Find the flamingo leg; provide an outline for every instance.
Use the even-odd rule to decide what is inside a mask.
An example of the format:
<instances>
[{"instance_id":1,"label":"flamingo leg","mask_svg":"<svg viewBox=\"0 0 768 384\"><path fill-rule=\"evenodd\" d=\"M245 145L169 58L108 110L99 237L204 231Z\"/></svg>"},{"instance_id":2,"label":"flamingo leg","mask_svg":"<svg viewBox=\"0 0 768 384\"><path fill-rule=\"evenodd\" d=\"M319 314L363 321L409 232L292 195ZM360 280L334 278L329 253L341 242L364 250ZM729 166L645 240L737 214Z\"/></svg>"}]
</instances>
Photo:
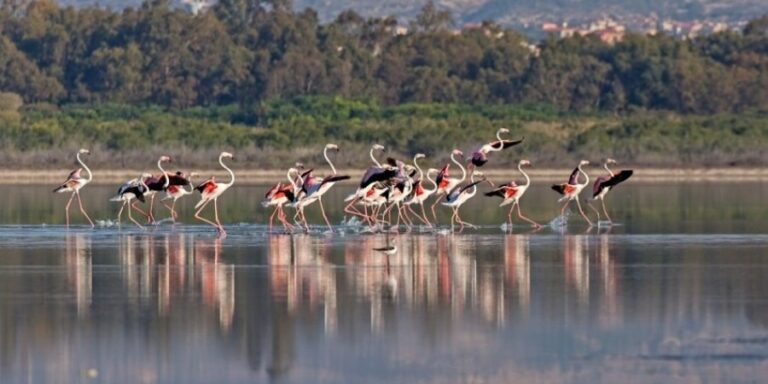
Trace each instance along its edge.
<instances>
[{"instance_id":1,"label":"flamingo leg","mask_svg":"<svg viewBox=\"0 0 768 384\"><path fill-rule=\"evenodd\" d=\"M530 219L522 214L521 211L520 204L518 203L514 203L517 207L517 211L518 215L519 218L528 222L534 226L536 229L541 228L540 224Z\"/></svg>"},{"instance_id":2,"label":"flamingo leg","mask_svg":"<svg viewBox=\"0 0 768 384\"><path fill-rule=\"evenodd\" d=\"M513 203L509 210L508 215L508 224L510 232L512 231L513 226L512 217L513 211L515 207L516 203Z\"/></svg>"},{"instance_id":3,"label":"flamingo leg","mask_svg":"<svg viewBox=\"0 0 768 384\"><path fill-rule=\"evenodd\" d=\"M148 212L148 223L155 223L155 221L153 213L154 202L155 198L155 194L152 194L150 197L150 206L147 212Z\"/></svg>"},{"instance_id":4,"label":"flamingo leg","mask_svg":"<svg viewBox=\"0 0 768 384\"><path fill-rule=\"evenodd\" d=\"M177 198L174 198L172 203L171 206L171 212L174 224L176 222L177 218L177 213L175 209L176 201L177 203Z\"/></svg>"},{"instance_id":5,"label":"flamingo leg","mask_svg":"<svg viewBox=\"0 0 768 384\"><path fill-rule=\"evenodd\" d=\"M457 207L456 210L457 217L457 221L461 224L461 230L462 232L465 225L470 227L473 228L477 228L477 226L473 224L462 220L458 212L460 207Z\"/></svg>"},{"instance_id":6,"label":"flamingo leg","mask_svg":"<svg viewBox=\"0 0 768 384\"><path fill-rule=\"evenodd\" d=\"M219 229L221 232L225 232L223 227L220 221L218 213L217 197L216 196L213 200L214 204L214 208L215 220L217 224Z\"/></svg>"},{"instance_id":7,"label":"flamingo leg","mask_svg":"<svg viewBox=\"0 0 768 384\"><path fill-rule=\"evenodd\" d=\"M76 191L75 194L76 194L79 206L81 212L86 218L90 223L92 228L95 228L95 226L93 222L89 216L84 209L81 198L78 191Z\"/></svg>"},{"instance_id":8,"label":"flamingo leg","mask_svg":"<svg viewBox=\"0 0 768 384\"><path fill-rule=\"evenodd\" d=\"M128 202L124 200L118 213L117 220L118 227L119 226L121 226L121 216L125 207L127 203Z\"/></svg>"},{"instance_id":9,"label":"flamingo leg","mask_svg":"<svg viewBox=\"0 0 768 384\"><path fill-rule=\"evenodd\" d=\"M594 225L584 212L580 204L578 197L577 196L576 202L580 213L585 220L590 226L590 227Z\"/></svg>"},{"instance_id":10,"label":"flamingo leg","mask_svg":"<svg viewBox=\"0 0 768 384\"><path fill-rule=\"evenodd\" d=\"M195 212L194 217L214 227L217 227L216 223L210 220L205 218L200 215L202 211L211 201L212 200L207 200L199 209Z\"/></svg>"},{"instance_id":11,"label":"flamingo leg","mask_svg":"<svg viewBox=\"0 0 768 384\"><path fill-rule=\"evenodd\" d=\"M405 206L408 211L426 225L428 226L431 224L427 221L421 216L412 208L411 209L411 205L407 205ZM423 209L423 204L422 207Z\"/></svg>"},{"instance_id":12,"label":"flamingo leg","mask_svg":"<svg viewBox=\"0 0 768 384\"><path fill-rule=\"evenodd\" d=\"M75 192L74 191L65 207L65 214L66 226L69 226L70 222L69 216L69 212L70 206L75 196Z\"/></svg>"},{"instance_id":13,"label":"flamingo leg","mask_svg":"<svg viewBox=\"0 0 768 384\"><path fill-rule=\"evenodd\" d=\"M322 199L322 197L318 197L318 203L320 207L321 213L328 227L330 232L333 232L333 229L331 224L326 215L323 204Z\"/></svg>"},{"instance_id":14,"label":"flamingo leg","mask_svg":"<svg viewBox=\"0 0 768 384\"><path fill-rule=\"evenodd\" d=\"M279 205L276 205L275 208L270 216L269 220L268 229L269 232L272 232L273 222L273 220L279 209Z\"/></svg>"},{"instance_id":15,"label":"flamingo leg","mask_svg":"<svg viewBox=\"0 0 768 384\"><path fill-rule=\"evenodd\" d=\"M174 223L175 223L175 218L174 209L169 204L162 200L160 202L170 211L171 217ZM174 198L174 202L175 204L175 200Z\"/></svg>"},{"instance_id":16,"label":"flamingo leg","mask_svg":"<svg viewBox=\"0 0 768 384\"><path fill-rule=\"evenodd\" d=\"M351 201L345 206L344 211L346 213L363 218L367 220L367 215L365 215L357 209L353 205L359 201L357 197Z\"/></svg>"},{"instance_id":17,"label":"flamingo leg","mask_svg":"<svg viewBox=\"0 0 768 384\"><path fill-rule=\"evenodd\" d=\"M420 203L419 201L420 208L421 206L422 218L423 218L425 223L431 228L433 227L432 223L428 220L425 209L423 200Z\"/></svg>"},{"instance_id":18,"label":"flamingo leg","mask_svg":"<svg viewBox=\"0 0 768 384\"><path fill-rule=\"evenodd\" d=\"M135 200L130 203L130 208L134 209L135 210L139 213L148 218L149 217L147 213L142 210L135 205L137 201L136 202Z\"/></svg>"},{"instance_id":19,"label":"flamingo leg","mask_svg":"<svg viewBox=\"0 0 768 384\"><path fill-rule=\"evenodd\" d=\"M561 209L561 213L560 216L563 217L565 216L565 211L568 206L569 205L571 200L570 199L566 201L566 202Z\"/></svg>"},{"instance_id":20,"label":"flamingo leg","mask_svg":"<svg viewBox=\"0 0 768 384\"><path fill-rule=\"evenodd\" d=\"M133 207L133 204L135 201L134 202L130 204L129 203L127 200L125 204L129 204L128 215L130 221L131 221L135 224L141 229L144 229L144 227L137 221L133 218L131 211L132 211L131 207Z\"/></svg>"},{"instance_id":21,"label":"flamingo leg","mask_svg":"<svg viewBox=\"0 0 768 384\"><path fill-rule=\"evenodd\" d=\"M437 196L435 202L431 205L431 209L435 225L439 224L438 223L438 221L436 213L436 209L435 209L437 205L440 201L440 196L439 194L435 195Z\"/></svg>"},{"instance_id":22,"label":"flamingo leg","mask_svg":"<svg viewBox=\"0 0 768 384\"><path fill-rule=\"evenodd\" d=\"M604 198L600 198L603 210L604 213L609 223L612 224L612 220L608 214L604 200Z\"/></svg>"}]
</instances>

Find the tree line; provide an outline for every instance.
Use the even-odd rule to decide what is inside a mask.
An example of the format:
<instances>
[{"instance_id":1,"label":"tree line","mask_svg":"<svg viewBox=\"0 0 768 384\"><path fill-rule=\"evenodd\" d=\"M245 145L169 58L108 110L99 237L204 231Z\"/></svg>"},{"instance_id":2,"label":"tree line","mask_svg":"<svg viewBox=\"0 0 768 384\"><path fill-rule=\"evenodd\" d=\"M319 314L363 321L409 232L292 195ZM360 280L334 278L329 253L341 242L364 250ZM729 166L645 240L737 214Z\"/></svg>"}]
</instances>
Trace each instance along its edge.
<instances>
[{"instance_id":1,"label":"tree line","mask_svg":"<svg viewBox=\"0 0 768 384\"><path fill-rule=\"evenodd\" d=\"M394 18L364 18L352 11L343 12L331 23L320 23L315 10L293 11L289 0L220 0L212 9L197 15L171 7L168 0L146 0L141 6L116 12L96 7L61 7L51 0L2 0L0 7L0 91L18 93L26 103L116 103L154 105L177 109L234 104L250 108L266 100L283 100L306 96L337 96L389 105L405 103L546 104L558 111L628 113L638 110L662 110L688 114L710 114L749 111L764 112L768 107L768 16L752 21L742 32L730 31L684 40L662 35L652 36L629 34L619 43L607 44L592 36L548 39L534 44L519 33L490 22L456 31L451 15L428 3L404 32Z\"/></svg>"}]
</instances>

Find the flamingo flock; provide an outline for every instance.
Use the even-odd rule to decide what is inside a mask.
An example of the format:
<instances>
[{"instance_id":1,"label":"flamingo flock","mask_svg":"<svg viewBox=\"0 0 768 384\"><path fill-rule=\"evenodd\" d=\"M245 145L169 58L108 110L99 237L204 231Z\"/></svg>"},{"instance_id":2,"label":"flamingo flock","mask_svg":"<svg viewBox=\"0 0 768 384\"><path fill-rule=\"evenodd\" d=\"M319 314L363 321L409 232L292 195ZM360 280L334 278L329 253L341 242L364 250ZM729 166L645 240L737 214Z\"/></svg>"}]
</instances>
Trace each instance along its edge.
<instances>
[{"instance_id":1,"label":"flamingo flock","mask_svg":"<svg viewBox=\"0 0 768 384\"><path fill-rule=\"evenodd\" d=\"M449 162L440 168L428 168L426 173L418 162L427 156L422 153L415 154L409 163L388 156L382 163L376 156L386 150L382 145L374 144L368 152L373 165L366 169L354 192L345 199L344 212L375 231L385 228L399 232L402 227L408 232L419 223L428 228L436 228L438 224L437 206L442 205L450 210L450 230L460 232L476 226L462 219L461 208L478 194L479 188L486 183L491 189L482 193L486 196L502 198L499 207L509 207L506 223L508 229L513 226L513 214L537 230L543 226L522 213L521 200L531 185L531 179L523 168L531 166L531 162L524 159L517 162L517 169L524 181L510 181L497 186L478 169L489 163L489 154L522 144L523 139L513 140L502 139L501 135L510 132L505 127L496 132L496 139L481 146L467 160L460 149L451 150ZM164 194L159 202L169 210L169 219L175 224L178 217L175 205L180 198L199 192L201 198L194 207L194 218L215 228L219 236L227 235L219 217L218 198L234 185L236 179L234 171L223 161L235 158L230 152L222 152L218 158L219 165L230 175L227 182L216 181L214 176L193 187L192 179L197 173L169 172L163 167L163 163L172 163L171 156L161 156L156 164L160 174L145 173L122 184L110 201L122 203L117 216L118 226L121 221L123 212L127 209L128 219L140 228L145 228L132 214L137 213L149 224L157 224L154 213L154 202L158 194ZM278 182L267 190L260 205L272 210L268 224L269 231L273 230L274 222L276 218L286 233L296 230L310 231L305 210L314 204L318 206L329 232L335 231L325 212L323 197L339 182L350 179L349 175L339 175L328 153L339 153L339 145L330 143L323 148L323 156L331 172L324 176L315 176L315 169L306 169L302 163L297 163L286 171L287 182ZM583 169L590 161L581 160L565 183L552 185L552 189L563 196L558 200L563 203L559 217L565 218L568 207L575 201L579 214L591 228L595 224L585 212L580 201L580 195L590 183L589 175ZM53 190L57 193L72 193L65 207L66 225L70 223L69 210L76 197L81 212L91 226L95 226L83 205L79 191L94 179L91 171L82 160L81 155L89 155L90 151L81 148L75 156L80 167L71 172L64 183ZM600 200L603 215L609 224L613 224L605 204L605 198L609 191L632 176L633 170L624 170L614 173L609 167L617 162L609 157L603 165L607 175L598 177L592 185L592 201ZM213 218L203 217L202 212L212 203ZM460 177L449 175L452 164L459 170ZM432 197L431 218L424 207ZM146 211L136 205L148 201L149 205ZM588 205L597 215L599 223L601 213L589 203ZM285 209L293 209L293 216L289 217ZM345 218L345 222L351 223L356 220ZM87 177L81 176L84 169Z\"/></svg>"}]
</instances>

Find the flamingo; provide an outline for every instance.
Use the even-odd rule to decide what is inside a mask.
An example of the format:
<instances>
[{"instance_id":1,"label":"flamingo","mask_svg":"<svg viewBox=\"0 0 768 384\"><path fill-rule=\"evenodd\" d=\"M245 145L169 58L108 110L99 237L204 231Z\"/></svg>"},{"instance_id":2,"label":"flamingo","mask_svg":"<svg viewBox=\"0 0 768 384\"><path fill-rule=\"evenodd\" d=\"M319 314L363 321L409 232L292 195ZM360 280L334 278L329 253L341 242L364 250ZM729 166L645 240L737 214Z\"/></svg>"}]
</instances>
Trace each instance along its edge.
<instances>
[{"instance_id":1,"label":"flamingo","mask_svg":"<svg viewBox=\"0 0 768 384\"><path fill-rule=\"evenodd\" d=\"M508 128L501 128L497 131L496 136L497 140L487 143L482 146L472 154L471 162L474 167L482 167L488 160L488 154L491 152L497 152L510 147L520 144L524 139L516 140L503 140L500 135L503 133L509 133Z\"/></svg>"},{"instance_id":2,"label":"flamingo","mask_svg":"<svg viewBox=\"0 0 768 384\"><path fill-rule=\"evenodd\" d=\"M451 161L459 167L462 173L462 177L459 179L449 177L449 171L450 163L445 165L438 173L436 177L437 190L435 191L435 195L439 197L441 195L446 195L457 186L466 180L466 170L459 161L455 160L455 156L463 157L464 156L463 152L457 149L454 149L450 156ZM438 197L431 207L431 210L436 224L437 222L437 218L435 208L440 201Z\"/></svg>"},{"instance_id":3,"label":"flamingo","mask_svg":"<svg viewBox=\"0 0 768 384\"><path fill-rule=\"evenodd\" d=\"M297 202L292 204L297 208L297 212L301 218L304 224L305 230L308 230L308 224L303 212L304 208L318 200L322 215L331 233L333 228L325 213L324 207L322 201L322 196L338 181L349 179L351 176L343 175L338 175L335 167L328 156L328 150L340 151L336 144L328 144L324 147L323 154L324 158L329 165L332 171L332 175L319 179L311 174L313 170L309 170L303 174L303 183L299 197Z\"/></svg>"},{"instance_id":4,"label":"flamingo","mask_svg":"<svg viewBox=\"0 0 768 384\"><path fill-rule=\"evenodd\" d=\"M431 173L438 173L439 171L433 168L428 169L426 176L426 180L430 182L433 186L432 190L424 188L424 180L425 182L424 172L418 164L417 160L426 156L420 153L415 155L413 161L415 166L419 173L419 178L414 183L412 197L409 201L406 202L406 205L411 212L413 214L425 223L426 226L432 227L432 223L428 221L424 206L424 202L437 191L437 184L430 176ZM419 204L421 208L421 216L410 207L413 204Z\"/></svg>"},{"instance_id":5,"label":"flamingo","mask_svg":"<svg viewBox=\"0 0 768 384\"><path fill-rule=\"evenodd\" d=\"M220 221L218 214L218 210L217 199L228 189L235 183L235 175L233 171L223 163L223 159L228 158L232 159L233 155L228 152L221 152L219 159L219 164L229 173L231 178L228 183L216 182L214 176L200 184L195 189L201 193L201 199L195 206L196 211L194 217L215 227L221 236L226 236L226 233ZM215 223L212 221L201 216L200 215L203 210L212 200L214 204Z\"/></svg>"},{"instance_id":6,"label":"flamingo","mask_svg":"<svg viewBox=\"0 0 768 384\"><path fill-rule=\"evenodd\" d=\"M170 184L170 179L167 172L162 168L162 162L169 161L170 163L171 159L169 156L163 155L158 159L157 166L161 173L161 175L157 177L151 176L143 181L149 189L143 195L150 198L150 205L147 214L148 223L155 223L153 212L155 193L166 190Z\"/></svg>"},{"instance_id":7,"label":"flamingo","mask_svg":"<svg viewBox=\"0 0 768 384\"><path fill-rule=\"evenodd\" d=\"M276 214L286 231L290 231L293 227L287 222L285 214L282 208L284 204L296 202L295 198L300 188L297 184L293 175L301 176L299 174L299 169L291 167L288 171L286 175L289 181L290 185L281 183L278 183L267 191L265 195L265 200L262 201L262 206L266 208L267 207L274 206L275 208L269 219L269 231L272 231L273 221ZM302 180L299 176L298 180Z\"/></svg>"},{"instance_id":8,"label":"flamingo","mask_svg":"<svg viewBox=\"0 0 768 384\"><path fill-rule=\"evenodd\" d=\"M571 201L575 200L581 215L590 226L594 226L592 222L585 214L580 204L578 197L581 192L589 183L589 177L582 169L582 167L589 164L589 161L582 159L578 166L572 172L567 183L552 185L552 189L564 196L557 201L561 202L566 201L561 210L561 216L563 216L566 208L567 208ZM583 184L578 184L579 174L583 174L586 179Z\"/></svg>"},{"instance_id":9,"label":"flamingo","mask_svg":"<svg viewBox=\"0 0 768 384\"><path fill-rule=\"evenodd\" d=\"M122 212L127 205L128 207L128 216L131 221L136 224L139 228L143 229L144 227L133 218L131 214L132 208L146 215L145 213L135 206L135 200L145 202L145 193L150 190L143 180L153 177L150 173L145 173L135 179L130 180L119 187L116 195L109 199L110 201L121 202L123 203L119 211L117 221L120 226Z\"/></svg>"},{"instance_id":10,"label":"flamingo","mask_svg":"<svg viewBox=\"0 0 768 384\"><path fill-rule=\"evenodd\" d=\"M344 212L352 215L361 217L373 225L374 218L368 215L367 208L371 203L371 199L381 195L384 191L381 187L381 183L388 180L396 175L396 171L388 166L384 166L378 161L374 155L374 151L385 151L385 147L378 144L374 144L369 151L369 155L374 165L366 170L355 192L346 197L343 201L349 203L344 207ZM364 210L362 212L353 206L357 203L362 203Z\"/></svg>"},{"instance_id":11,"label":"flamingo","mask_svg":"<svg viewBox=\"0 0 768 384\"><path fill-rule=\"evenodd\" d=\"M165 197L160 201L170 210L171 218L175 224L177 217L175 207L177 200L187 195L194 193L194 188L191 183L192 178L197 176L198 174L194 172L190 173L189 178L185 178L183 172L178 171L176 174L169 177L169 185L165 191ZM170 199L174 200L170 206L163 201ZM185 189L184 186L189 186L189 189Z\"/></svg>"},{"instance_id":12,"label":"flamingo","mask_svg":"<svg viewBox=\"0 0 768 384\"><path fill-rule=\"evenodd\" d=\"M395 224L395 228L399 228L400 219L402 218L406 225L408 230L410 230L413 223L408 216L404 206L401 205L406 199L410 197L413 190L413 180L410 171L402 161L395 161L398 171L398 176L393 179L394 184L390 185L387 201L391 204L382 212L382 217L383 217L390 213L393 207L397 207L397 223Z\"/></svg>"},{"instance_id":13,"label":"flamingo","mask_svg":"<svg viewBox=\"0 0 768 384\"><path fill-rule=\"evenodd\" d=\"M457 222L461 225L459 232L463 232L464 226L467 225L475 228L475 226L461 219L459 213L459 208L467 201L476 195L477 189L477 185L487 180L483 174L480 171L471 173L470 182L466 185L456 187L446 194L445 200L442 204L451 208L453 212L451 219L451 230L454 231L454 223ZM482 178L476 181L475 176ZM492 187L494 185L488 181L488 182Z\"/></svg>"},{"instance_id":14,"label":"flamingo","mask_svg":"<svg viewBox=\"0 0 768 384\"><path fill-rule=\"evenodd\" d=\"M609 173L609 177L601 176L597 178L593 186L593 199L601 201L603 212L611 225L612 221L608 213L605 205L604 198L613 187L630 178L633 174L633 170L621 170L617 175L609 168L609 164L617 164L616 160L611 158L607 158L603 165L605 170Z\"/></svg>"},{"instance_id":15,"label":"flamingo","mask_svg":"<svg viewBox=\"0 0 768 384\"><path fill-rule=\"evenodd\" d=\"M65 182L53 190L54 193L60 193L73 192L65 208L66 225L69 226L69 212L70 206L74 198L77 197L78 202L81 213L85 216L93 228L95 227L94 223L86 212L83 206L79 191L86 185L91 182L93 178L91 170L87 166L81 159L81 154L90 155L90 151L86 149L80 149L76 156L77 161L81 166L70 173ZM88 174L87 178L81 178L81 172L84 168Z\"/></svg>"},{"instance_id":16,"label":"flamingo","mask_svg":"<svg viewBox=\"0 0 768 384\"><path fill-rule=\"evenodd\" d=\"M540 228L541 225L521 214L520 200L529 187L531 182L529 176L522 168L525 165L529 166L532 164L527 160L520 160L518 164L518 170L525 178L525 184L519 185L516 182L512 181L484 194L487 196L500 196L503 200L499 207L501 207L512 204L508 213L508 222L511 228L512 222L512 214L516 206L519 218L528 222L536 228Z\"/></svg>"}]
</instances>

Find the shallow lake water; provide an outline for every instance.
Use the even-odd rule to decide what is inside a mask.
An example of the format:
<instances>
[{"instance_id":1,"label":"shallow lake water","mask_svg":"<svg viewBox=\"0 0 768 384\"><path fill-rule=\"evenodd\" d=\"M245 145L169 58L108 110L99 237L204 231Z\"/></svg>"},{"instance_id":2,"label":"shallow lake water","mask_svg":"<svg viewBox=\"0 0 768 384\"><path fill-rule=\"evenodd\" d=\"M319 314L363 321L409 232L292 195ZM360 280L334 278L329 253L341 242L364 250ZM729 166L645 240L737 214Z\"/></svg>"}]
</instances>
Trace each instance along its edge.
<instances>
[{"instance_id":1,"label":"shallow lake water","mask_svg":"<svg viewBox=\"0 0 768 384\"><path fill-rule=\"evenodd\" d=\"M520 223L509 233L499 228L505 217L496 200L479 195L463 209L465 219L482 227L458 235L445 232L446 209L440 211L444 228L436 233L420 228L409 234L364 234L357 228L342 225L341 201L350 190L343 185L324 199L337 233L325 234L316 208L310 208L309 219L318 225L307 234L268 234L265 225L269 212L258 206L265 186L236 186L221 198L221 215L229 236L217 240L212 230L191 220L190 211L196 197L180 202L181 224L164 224L142 231L132 226L87 228L73 204L73 227L61 226L67 196L51 194L48 186L0 186L0 209L0 383L251 383L255 382L316 383L474 383L761 382L768 372L768 208L764 203L768 183L695 183L660 184L628 182L609 194L608 207L617 225L590 229L573 213L566 227L551 225L537 231ZM523 202L524 214L548 224L558 215L557 195L544 185L531 188ZM83 192L85 206L96 220L113 220L118 206L106 201L114 188L88 186ZM398 252L388 256L372 249L392 244ZM160 206L155 215L163 218L168 212Z\"/></svg>"}]
</instances>

